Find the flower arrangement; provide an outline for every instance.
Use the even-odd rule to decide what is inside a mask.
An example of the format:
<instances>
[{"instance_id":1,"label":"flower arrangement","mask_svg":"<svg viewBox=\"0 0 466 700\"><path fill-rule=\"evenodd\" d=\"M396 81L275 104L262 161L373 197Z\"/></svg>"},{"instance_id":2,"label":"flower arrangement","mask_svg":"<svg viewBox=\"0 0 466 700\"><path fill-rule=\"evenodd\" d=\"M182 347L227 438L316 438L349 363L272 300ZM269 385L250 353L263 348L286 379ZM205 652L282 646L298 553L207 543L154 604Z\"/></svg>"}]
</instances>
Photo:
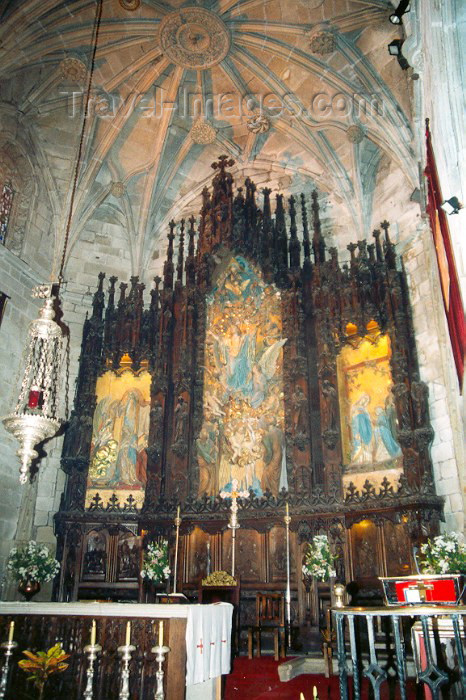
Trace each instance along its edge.
<instances>
[{"instance_id":1,"label":"flower arrangement","mask_svg":"<svg viewBox=\"0 0 466 700\"><path fill-rule=\"evenodd\" d=\"M140 573L141 577L149 580L155 583L159 583L168 578L171 572L168 559L168 544L167 540L163 540L158 543L150 543L148 546L144 556L143 566Z\"/></svg>"},{"instance_id":2,"label":"flower arrangement","mask_svg":"<svg viewBox=\"0 0 466 700\"><path fill-rule=\"evenodd\" d=\"M35 654L29 651L22 651L27 658L18 662L18 666L24 671L30 674L27 680L32 682L39 692L39 700L43 698L44 687L49 678L53 674L62 672L67 669L69 664L63 662L71 656L63 650L59 642L46 652L40 651Z\"/></svg>"},{"instance_id":3,"label":"flower arrangement","mask_svg":"<svg viewBox=\"0 0 466 700\"><path fill-rule=\"evenodd\" d=\"M32 581L40 583L51 581L59 571L60 567L59 563L50 553L47 547L32 540L22 548L12 548L9 554L7 565L7 569L13 579L17 581Z\"/></svg>"},{"instance_id":4,"label":"flower arrangement","mask_svg":"<svg viewBox=\"0 0 466 700\"><path fill-rule=\"evenodd\" d=\"M308 577L313 577L320 581L328 581L330 577L336 576L336 572L334 566L335 557L331 554L327 535L318 535L313 538L312 542L307 544L307 548L302 569L303 574Z\"/></svg>"},{"instance_id":5,"label":"flower arrangement","mask_svg":"<svg viewBox=\"0 0 466 700\"><path fill-rule=\"evenodd\" d=\"M438 574L457 573L466 574L466 546L462 540L462 536L455 532L451 532L436 537L421 545L420 550L424 558L420 562L420 567L423 574Z\"/></svg>"}]
</instances>

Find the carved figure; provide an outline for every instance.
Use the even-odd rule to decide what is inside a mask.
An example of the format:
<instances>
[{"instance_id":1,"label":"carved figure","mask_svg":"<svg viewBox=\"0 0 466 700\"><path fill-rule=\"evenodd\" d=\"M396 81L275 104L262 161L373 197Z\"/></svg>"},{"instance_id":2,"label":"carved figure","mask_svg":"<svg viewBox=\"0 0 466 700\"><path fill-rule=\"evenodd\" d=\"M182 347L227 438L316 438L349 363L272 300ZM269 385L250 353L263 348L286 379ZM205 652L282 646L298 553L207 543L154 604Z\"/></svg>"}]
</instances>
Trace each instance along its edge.
<instances>
[{"instance_id":1,"label":"carved figure","mask_svg":"<svg viewBox=\"0 0 466 700\"><path fill-rule=\"evenodd\" d=\"M120 544L119 553L119 576L123 578L137 578L139 571L139 553L138 548L133 541L130 545L127 538Z\"/></svg>"},{"instance_id":2,"label":"carved figure","mask_svg":"<svg viewBox=\"0 0 466 700\"><path fill-rule=\"evenodd\" d=\"M105 546L105 542L99 534L91 535L90 534L87 545L87 550L84 557L84 573L93 574L98 574L102 575L105 574L106 555Z\"/></svg>"},{"instance_id":3,"label":"carved figure","mask_svg":"<svg viewBox=\"0 0 466 700\"><path fill-rule=\"evenodd\" d=\"M308 429L308 424L307 399L301 387L298 384L292 396L293 410L293 427L295 434L306 434Z\"/></svg>"},{"instance_id":4,"label":"carved figure","mask_svg":"<svg viewBox=\"0 0 466 700\"><path fill-rule=\"evenodd\" d=\"M428 423L428 417L427 413L428 409L428 388L424 382L412 382L411 387L411 393L413 405L415 427L418 428L425 427Z\"/></svg>"},{"instance_id":5,"label":"carved figure","mask_svg":"<svg viewBox=\"0 0 466 700\"><path fill-rule=\"evenodd\" d=\"M338 396L336 388L329 380L324 379L321 387L323 399L323 403L322 407L323 411L323 421L324 429L331 430L336 430L337 422L337 410Z\"/></svg>"},{"instance_id":6,"label":"carved figure","mask_svg":"<svg viewBox=\"0 0 466 700\"><path fill-rule=\"evenodd\" d=\"M174 413L175 419L174 440L174 444L185 441L187 435L189 408L183 397L179 396Z\"/></svg>"}]
</instances>

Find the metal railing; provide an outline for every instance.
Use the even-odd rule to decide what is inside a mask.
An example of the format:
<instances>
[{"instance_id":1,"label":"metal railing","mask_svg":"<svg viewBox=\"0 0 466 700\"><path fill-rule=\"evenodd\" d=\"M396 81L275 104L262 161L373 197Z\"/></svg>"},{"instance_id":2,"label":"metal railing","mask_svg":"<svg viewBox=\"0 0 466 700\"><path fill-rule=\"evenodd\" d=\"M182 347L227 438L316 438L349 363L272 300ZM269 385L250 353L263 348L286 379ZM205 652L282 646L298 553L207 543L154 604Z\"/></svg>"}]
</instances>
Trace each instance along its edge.
<instances>
[{"instance_id":1,"label":"metal railing","mask_svg":"<svg viewBox=\"0 0 466 700\"><path fill-rule=\"evenodd\" d=\"M401 700L408 700L407 687L406 652L411 642L415 661L417 681L429 689L433 700L453 697L466 698L466 675L464 642L466 606L450 606L428 605L379 607L375 608L341 607L336 606L332 610L335 620L339 677L340 700L350 700L348 683L351 670L353 678L353 700L361 700L361 677L367 678L371 685L375 700L380 700L381 686L389 680L390 657L394 657L394 667ZM378 624L378 618L389 621L385 639L389 648L385 649L389 656L382 660L382 650L377 648L374 623ZM455 693L442 695L442 689L450 688L454 683L461 689ZM449 665L445 654L446 640L452 645ZM348 640L352 668L348 669L347 639ZM411 639L407 640L406 626L411 629Z\"/></svg>"}]
</instances>

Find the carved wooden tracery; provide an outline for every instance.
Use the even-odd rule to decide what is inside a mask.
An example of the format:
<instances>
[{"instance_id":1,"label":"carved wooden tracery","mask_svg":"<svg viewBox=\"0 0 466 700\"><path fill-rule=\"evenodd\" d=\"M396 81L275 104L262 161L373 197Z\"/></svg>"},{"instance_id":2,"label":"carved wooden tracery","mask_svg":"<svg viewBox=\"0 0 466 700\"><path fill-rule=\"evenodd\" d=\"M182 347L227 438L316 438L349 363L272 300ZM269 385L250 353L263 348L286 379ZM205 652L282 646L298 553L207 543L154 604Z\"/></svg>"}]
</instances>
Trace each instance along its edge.
<instances>
[{"instance_id":1,"label":"carved wooden tracery","mask_svg":"<svg viewBox=\"0 0 466 700\"><path fill-rule=\"evenodd\" d=\"M388 223L384 221L369 245L364 240L349 246L350 264L339 265L336 248L326 249L320 226L317 193L312 194L312 235L309 230L305 198L301 196L299 218L295 197L288 200L289 225L287 230L283 195L276 195L275 216L271 214L270 189L264 188L262 210L256 204L255 184L249 180L234 195L232 175L226 170L234 163L222 156L215 167L212 192L205 188L198 232L193 219L170 224L163 279L155 278L149 306L144 306L144 285L132 276L129 286L110 276L106 301L104 290L105 275L101 272L91 317L85 321L75 404L65 437L62 465L68 477L60 511L56 517L60 556L79 558L76 531L100 527L137 531L147 537L165 533L172 538L176 506L181 502L183 551L178 574L184 588L195 590L195 548L189 542L199 527L210 536L213 569L226 568L228 553L226 528L229 504L217 496L200 496L197 446L202 426L207 304L220 265L238 254L260 271L265 284L273 284L280 295L283 327L283 379L284 427L288 492L254 494L240 503L241 546L246 553L248 540L259 560L254 565L244 556L245 589L283 588L284 571L280 556L285 501L290 503L295 573L300 571L300 544L318 532L327 532L339 556L339 576L362 576L352 555L355 540L349 529L368 518L379 532L380 574L389 569L394 527L402 527L413 542L435 529L442 514L442 503L433 488L429 446L433 436L428 414L427 389L419 377L405 273L390 240ZM358 487L347 478L343 487L344 462L336 359L345 344L387 333L391 349L390 364L402 467L398 484L383 477L377 486L368 480ZM125 362L136 373L146 368L151 374L151 401L147 461L147 481L143 506L139 509L132 499L103 501L97 495L85 509L86 481L89 464L97 379L108 370L118 371ZM63 576L60 595L69 595L69 572ZM297 218L302 224L302 239L298 239ZM299 589L299 573L294 574L295 590ZM175 257L174 242L178 234L178 252ZM382 529L387 520L391 529Z\"/></svg>"}]
</instances>

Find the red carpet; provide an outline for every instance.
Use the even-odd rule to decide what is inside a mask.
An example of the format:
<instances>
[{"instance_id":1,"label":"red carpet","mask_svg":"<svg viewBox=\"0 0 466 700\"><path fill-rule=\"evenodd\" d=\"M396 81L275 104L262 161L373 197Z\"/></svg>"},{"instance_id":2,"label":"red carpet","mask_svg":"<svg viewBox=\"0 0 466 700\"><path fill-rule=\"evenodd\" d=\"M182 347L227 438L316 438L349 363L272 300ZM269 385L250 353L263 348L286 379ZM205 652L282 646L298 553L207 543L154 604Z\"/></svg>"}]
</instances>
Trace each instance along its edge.
<instances>
[{"instance_id":1,"label":"red carpet","mask_svg":"<svg viewBox=\"0 0 466 700\"><path fill-rule=\"evenodd\" d=\"M277 666L285 660L276 662L272 656L264 656L260 658L250 660L246 657L237 657L234 661L232 673L226 678L225 700L299 700L300 693L303 693L305 700L312 700L313 685L317 687L319 700L340 700L338 676L333 676L328 679L321 675L303 674L287 682L281 682L278 675ZM364 678L362 686L362 700L367 700L369 696L368 689L368 681ZM389 690L386 683L381 690L381 699L389 698ZM415 697L414 682L408 685L408 697ZM399 699L398 688L394 698ZM409 693L414 691L414 695ZM350 687L352 682L350 678Z\"/></svg>"},{"instance_id":2,"label":"red carpet","mask_svg":"<svg viewBox=\"0 0 466 700\"><path fill-rule=\"evenodd\" d=\"M281 682L278 675L277 666L285 660L276 662L272 656L263 656L259 658L250 660L246 657L239 657L234 660L233 671L227 678L226 683L225 700L262 700L262 698L288 700L299 700L300 691L304 694L305 700L312 700L312 686L317 685L319 700L339 699L338 677L328 679L320 675L301 675L287 682Z\"/></svg>"}]
</instances>

